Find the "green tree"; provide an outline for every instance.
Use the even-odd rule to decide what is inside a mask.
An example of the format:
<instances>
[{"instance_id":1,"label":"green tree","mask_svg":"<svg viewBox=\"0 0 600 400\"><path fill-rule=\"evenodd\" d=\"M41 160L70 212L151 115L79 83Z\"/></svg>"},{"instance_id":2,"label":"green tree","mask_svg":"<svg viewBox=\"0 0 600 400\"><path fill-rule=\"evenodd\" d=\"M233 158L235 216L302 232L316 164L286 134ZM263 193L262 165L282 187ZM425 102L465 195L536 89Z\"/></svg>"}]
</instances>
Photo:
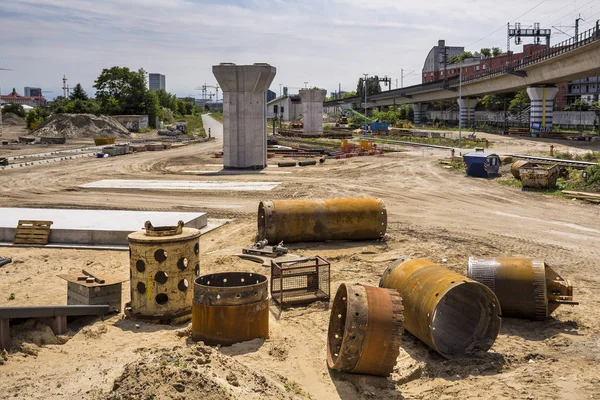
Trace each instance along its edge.
<instances>
[{"instance_id":1,"label":"green tree","mask_svg":"<svg viewBox=\"0 0 600 400\"><path fill-rule=\"evenodd\" d=\"M368 77L366 82L367 96L370 96L381 92L378 75L372 77ZM364 98L365 93L364 91L365 87L365 83L363 78L359 78L357 86L357 94L360 98Z\"/></svg>"},{"instance_id":2,"label":"green tree","mask_svg":"<svg viewBox=\"0 0 600 400\"><path fill-rule=\"evenodd\" d=\"M76 100L78 99L83 101L88 100L88 96L87 94L80 83L77 83L73 89L72 93L69 95L70 100Z\"/></svg>"},{"instance_id":3,"label":"green tree","mask_svg":"<svg viewBox=\"0 0 600 400\"><path fill-rule=\"evenodd\" d=\"M530 100L528 95L525 89L518 91L509 104L509 109L514 110L521 110L528 106L530 104Z\"/></svg>"},{"instance_id":4,"label":"green tree","mask_svg":"<svg viewBox=\"0 0 600 400\"><path fill-rule=\"evenodd\" d=\"M481 54L487 58L491 57L492 53L492 50L489 48L482 48L480 51Z\"/></svg>"},{"instance_id":5,"label":"green tree","mask_svg":"<svg viewBox=\"0 0 600 400\"><path fill-rule=\"evenodd\" d=\"M503 105L503 100L500 96L496 95L489 95L489 94L484 96L480 102L482 106L485 110L491 111L495 111L501 109Z\"/></svg>"},{"instance_id":6,"label":"green tree","mask_svg":"<svg viewBox=\"0 0 600 400\"><path fill-rule=\"evenodd\" d=\"M473 57L473 53L469 51L463 51L463 53L459 56L458 57L460 61L463 61L468 58L472 58Z\"/></svg>"},{"instance_id":7,"label":"green tree","mask_svg":"<svg viewBox=\"0 0 600 400\"><path fill-rule=\"evenodd\" d=\"M455 64L461 61L461 60L458 55L454 54L456 55L452 55L448 60L448 64Z\"/></svg>"},{"instance_id":8,"label":"green tree","mask_svg":"<svg viewBox=\"0 0 600 400\"><path fill-rule=\"evenodd\" d=\"M341 96L342 99L350 98L358 96L356 92L344 92Z\"/></svg>"},{"instance_id":9,"label":"green tree","mask_svg":"<svg viewBox=\"0 0 600 400\"><path fill-rule=\"evenodd\" d=\"M9 113L13 113L23 118L25 117L25 112L23 107L19 104L6 104L6 105L2 107L2 114Z\"/></svg>"},{"instance_id":10,"label":"green tree","mask_svg":"<svg viewBox=\"0 0 600 400\"><path fill-rule=\"evenodd\" d=\"M491 49L492 55L493 57L497 57L501 55L502 55L502 50L498 47L494 47Z\"/></svg>"},{"instance_id":11,"label":"green tree","mask_svg":"<svg viewBox=\"0 0 600 400\"><path fill-rule=\"evenodd\" d=\"M584 111L585 111L589 110L590 106L588 102L584 99L582 98L578 98L571 106L571 110Z\"/></svg>"},{"instance_id":12,"label":"green tree","mask_svg":"<svg viewBox=\"0 0 600 400\"><path fill-rule=\"evenodd\" d=\"M142 113L148 115L149 123L150 127L156 127L156 120L159 115L161 110L158 99L157 95L154 91L146 90L144 94L143 101L143 109Z\"/></svg>"}]
</instances>

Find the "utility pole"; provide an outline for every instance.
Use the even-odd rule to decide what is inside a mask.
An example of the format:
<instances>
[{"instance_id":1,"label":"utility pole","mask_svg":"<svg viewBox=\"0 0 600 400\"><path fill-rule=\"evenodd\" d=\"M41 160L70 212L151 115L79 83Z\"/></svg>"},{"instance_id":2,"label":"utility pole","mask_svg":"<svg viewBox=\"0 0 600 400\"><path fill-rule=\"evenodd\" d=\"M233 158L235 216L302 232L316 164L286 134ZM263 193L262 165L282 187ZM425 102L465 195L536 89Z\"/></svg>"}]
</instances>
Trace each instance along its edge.
<instances>
[{"instance_id":1,"label":"utility pole","mask_svg":"<svg viewBox=\"0 0 600 400\"><path fill-rule=\"evenodd\" d=\"M579 21L581 20L585 21L581 16L581 14L580 13L578 17L575 21L575 42L578 42L579 40Z\"/></svg>"},{"instance_id":2,"label":"utility pole","mask_svg":"<svg viewBox=\"0 0 600 400\"><path fill-rule=\"evenodd\" d=\"M409 76L414 73L415 73L415 70L410 71L410 72L405 75L404 73L404 69L401 69L401 86L399 87L403 88L404 84L403 85L403 80L405 76Z\"/></svg>"},{"instance_id":3,"label":"utility pole","mask_svg":"<svg viewBox=\"0 0 600 400\"><path fill-rule=\"evenodd\" d=\"M338 99L341 98L341 83L339 83L338 86Z\"/></svg>"},{"instance_id":4,"label":"utility pole","mask_svg":"<svg viewBox=\"0 0 600 400\"><path fill-rule=\"evenodd\" d=\"M364 93L365 97L364 100L365 118L368 118L367 113L367 80L368 74L364 73L366 74L362 74L365 76L364 81Z\"/></svg>"}]
</instances>

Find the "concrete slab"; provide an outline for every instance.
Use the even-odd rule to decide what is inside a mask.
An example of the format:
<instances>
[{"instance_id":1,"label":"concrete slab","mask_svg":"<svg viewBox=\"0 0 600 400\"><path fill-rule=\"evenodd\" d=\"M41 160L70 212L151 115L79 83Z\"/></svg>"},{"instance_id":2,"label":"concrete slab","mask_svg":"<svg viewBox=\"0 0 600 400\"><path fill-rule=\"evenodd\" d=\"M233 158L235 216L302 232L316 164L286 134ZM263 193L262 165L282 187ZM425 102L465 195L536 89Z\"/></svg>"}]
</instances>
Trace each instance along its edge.
<instances>
[{"instance_id":1,"label":"concrete slab","mask_svg":"<svg viewBox=\"0 0 600 400\"><path fill-rule=\"evenodd\" d=\"M208 176L231 175L274 175L291 174L291 171L271 171L259 170L231 170L226 170L213 171L207 170L187 170L183 173L190 174Z\"/></svg>"},{"instance_id":2,"label":"concrete slab","mask_svg":"<svg viewBox=\"0 0 600 400\"><path fill-rule=\"evenodd\" d=\"M201 229L207 226L207 213L152 212L109 210L38 209L24 208L0 208L0 242L12 243L19 220L40 220L53 221L50 233L49 242L55 245L65 244L92 245L128 245L127 234L143 228L145 221L150 220L154 226L175 225L179 220L183 220L186 227Z\"/></svg>"},{"instance_id":3,"label":"concrete slab","mask_svg":"<svg viewBox=\"0 0 600 400\"><path fill-rule=\"evenodd\" d=\"M114 180L108 179L80 185L80 187L85 188L118 189L134 189L157 190L165 189L168 190L198 190L221 191L268 191L273 189L278 186L282 182L252 182L230 181L209 181L159 180Z\"/></svg>"}]
</instances>

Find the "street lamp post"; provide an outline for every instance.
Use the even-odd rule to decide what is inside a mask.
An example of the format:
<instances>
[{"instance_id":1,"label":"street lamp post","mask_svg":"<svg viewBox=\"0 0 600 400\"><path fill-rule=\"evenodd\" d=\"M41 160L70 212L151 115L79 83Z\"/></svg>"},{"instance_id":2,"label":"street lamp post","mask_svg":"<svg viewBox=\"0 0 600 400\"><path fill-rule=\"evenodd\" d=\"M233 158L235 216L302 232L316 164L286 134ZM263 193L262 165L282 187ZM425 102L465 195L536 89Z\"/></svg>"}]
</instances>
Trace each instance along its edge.
<instances>
[{"instance_id":1,"label":"street lamp post","mask_svg":"<svg viewBox=\"0 0 600 400\"><path fill-rule=\"evenodd\" d=\"M459 149L461 148L462 134L462 114L461 110L462 90L462 61L459 67L459 130L458 135L459 141L458 145Z\"/></svg>"},{"instance_id":2,"label":"street lamp post","mask_svg":"<svg viewBox=\"0 0 600 400\"><path fill-rule=\"evenodd\" d=\"M367 80L368 74L364 73L366 74L363 74L365 78L364 79L364 96L365 94L364 100L365 118L368 118L367 111Z\"/></svg>"}]
</instances>

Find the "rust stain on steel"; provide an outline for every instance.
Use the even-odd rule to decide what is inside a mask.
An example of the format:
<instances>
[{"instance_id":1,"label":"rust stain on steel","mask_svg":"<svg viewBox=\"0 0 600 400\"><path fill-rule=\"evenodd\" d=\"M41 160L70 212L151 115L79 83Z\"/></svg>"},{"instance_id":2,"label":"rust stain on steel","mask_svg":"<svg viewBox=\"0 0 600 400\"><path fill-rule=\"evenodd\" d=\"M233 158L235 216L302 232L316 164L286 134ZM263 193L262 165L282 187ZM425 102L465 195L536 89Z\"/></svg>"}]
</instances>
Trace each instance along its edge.
<instances>
[{"instance_id":1,"label":"rust stain on steel","mask_svg":"<svg viewBox=\"0 0 600 400\"><path fill-rule=\"evenodd\" d=\"M487 351L493 345L500 328L500 304L492 291L484 285L425 259L409 259L396 260L384 273L380 283L381 287L398 290L403 300L405 329L410 332L446 358L463 358L481 351Z\"/></svg>"},{"instance_id":2,"label":"rust stain on steel","mask_svg":"<svg viewBox=\"0 0 600 400\"><path fill-rule=\"evenodd\" d=\"M573 288L570 281L564 279L541 259L527 258L483 258L469 257L468 276L490 288L496 295L501 305L503 316L509 317L545 320L560 304L568 304L575 305L579 303L573 301Z\"/></svg>"},{"instance_id":3,"label":"rust stain on steel","mask_svg":"<svg viewBox=\"0 0 600 400\"><path fill-rule=\"evenodd\" d=\"M197 341L203 341L207 344L214 345L229 345L258 338L269 339L269 313L268 282L265 276L258 274L239 272L227 272L201 276L194 281L194 297L192 307L192 340Z\"/></svg>"},{"instance_id":4,"label":"rust stain on steel","mask_svg":"<svg viewBox=\"0 0 600 400\"><path fill-rule=\"evenodd\" d=\"M260 202L258 210L258 233L259 239L266 239L271 243L283 241L288 243L306 241L345 240L365 240L380 239L384 237L387 227L387 214L384 202L376 198L359 198L355 199L294 200L277 200Z\"/></svg>"},{"instance_id":5,"label":"rust stain on steel","mask_svg":"<svg viewBox=\"0 0 600 400\"><path fill-rule=\"evenodd\" d=\"M380 376L387 376L393 371L399 352L402 331L402 300L397 291L367 286L342 284L337 291L330 317L327 347L327 363L329 368L347 372Z\"/></svg>"}]
</instances>

